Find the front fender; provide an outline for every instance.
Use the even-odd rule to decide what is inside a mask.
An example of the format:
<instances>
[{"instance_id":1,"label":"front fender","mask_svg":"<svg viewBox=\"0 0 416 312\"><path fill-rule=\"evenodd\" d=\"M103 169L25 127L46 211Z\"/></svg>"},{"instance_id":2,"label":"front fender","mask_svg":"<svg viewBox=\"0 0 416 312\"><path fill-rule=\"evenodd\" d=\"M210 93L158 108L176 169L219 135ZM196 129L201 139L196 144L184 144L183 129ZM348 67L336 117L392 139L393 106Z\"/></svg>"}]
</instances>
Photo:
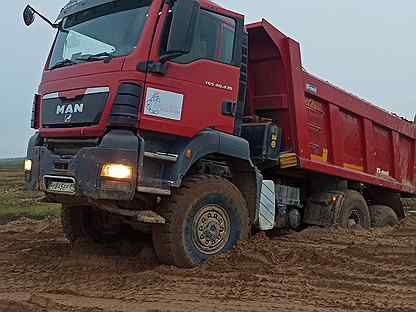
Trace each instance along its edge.
<instances>
[{"instance_id":1,"label":"front fender","mask_svg":"<svg viewBox=\"0 0 416 312\"><path fill-rule=\"evenodd\" d=\"M247 161L254 171L254 166L250 157L250 150L248 141L240 137L234 136L217 131L209 129L201 132L185 146L184 150L179 155L175 168L177 180L176 181L176 186L180 186L183 179L194 164L205 157L212 154L223 155L233 159ZM187 154L188 149L192 151L192 157L188 159Z\"/></svg>"}]
</instances>

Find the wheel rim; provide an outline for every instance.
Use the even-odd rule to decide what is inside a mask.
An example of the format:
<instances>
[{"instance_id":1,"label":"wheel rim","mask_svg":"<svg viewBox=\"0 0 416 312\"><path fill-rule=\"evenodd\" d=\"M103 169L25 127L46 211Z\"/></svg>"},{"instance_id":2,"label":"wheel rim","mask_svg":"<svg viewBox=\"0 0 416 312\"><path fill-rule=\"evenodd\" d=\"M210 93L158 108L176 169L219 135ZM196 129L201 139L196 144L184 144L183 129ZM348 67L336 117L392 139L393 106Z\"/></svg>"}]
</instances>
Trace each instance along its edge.
<instances>
[{"instance_id":1,"label":"wheel rim","mask_svg":"<svg viewBox=\"0 0 416 312\"><path fill-rule=\"evenodd\" d=\"M230 236L230 219L227 212L223 207L216 205L207 205L198 211L197 215L195 217L193 225L193 240L196 247L201 253L208 255L212 255L220 252L226 245Z\"/></svg>"},{"instance_id":2,"label":"wheel rim","mask_svg":"<svg viewBox=\"0 0 416 312\"><path fill-rule=\"evenodd\" d=\"M359 225L361 224L361 217L360 213L357 209L353 209L348 219L348 222L350 226Z\"/></svg>"}]
</instances>

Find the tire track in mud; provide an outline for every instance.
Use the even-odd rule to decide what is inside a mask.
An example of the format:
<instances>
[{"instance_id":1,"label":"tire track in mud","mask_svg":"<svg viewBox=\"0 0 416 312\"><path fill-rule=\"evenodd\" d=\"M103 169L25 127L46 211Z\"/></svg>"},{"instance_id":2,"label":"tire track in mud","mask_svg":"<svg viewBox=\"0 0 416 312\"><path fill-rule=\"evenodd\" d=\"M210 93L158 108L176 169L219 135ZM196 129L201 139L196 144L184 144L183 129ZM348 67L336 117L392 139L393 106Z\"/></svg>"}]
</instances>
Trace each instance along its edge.
<instances>
[{"instance_id":1,"label":"tire track in mud","mask_svg":"<svg viewBox=\"0 0 416 312\"><path fill-rule=\"evenodd\" d=\"M24 219L0 227L0 310L16 310L145 311L149 310L178 311L251 311L283 310L312 311L317 309L338 310L416 311L416 217L407 220L397 227L383 230L362 231L349 229L307 229L300 233L267 236L259 233L254 240L240 243L230 254L218 256L202 267L188 270L158 265L150 251L142 251L136 246L130 244L100 248L83 241L72 250L63 236L59 219L39 221Z\"/></svg>"}]
</instances>

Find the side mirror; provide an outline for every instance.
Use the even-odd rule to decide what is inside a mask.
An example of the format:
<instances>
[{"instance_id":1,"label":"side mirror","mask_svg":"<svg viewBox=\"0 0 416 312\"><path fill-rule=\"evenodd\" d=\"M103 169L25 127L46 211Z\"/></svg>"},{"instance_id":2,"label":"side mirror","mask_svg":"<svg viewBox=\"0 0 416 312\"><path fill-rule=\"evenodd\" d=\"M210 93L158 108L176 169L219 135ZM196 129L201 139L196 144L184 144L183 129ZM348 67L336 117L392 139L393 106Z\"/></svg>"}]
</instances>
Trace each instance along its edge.
<instances>
[{"instance_id":1,"label":"side mirror","mask_svg":"<svg viewBox=\"0 0 416 312\"><path fill-rule=\"evenodd\" d=\"M173 14L167 41L166 49L161 57L161 62L165 62L171 59L191 52L195 32L197 27L200 8L200 3L196 0L177 0L174 5L173 10Z\"/></svg>"},{"instance_id":2,"label":"side mirror","mask_svg":"<svg viewBox=\"0 0 416 312\"><path fill-rule=\"evenodd\" d=\"M34 23L35 17L35 12L28 4L25 9L23 13L23 15L24 23L27 25L25 26L29 26Z\"/></svg>"}]
</instances>

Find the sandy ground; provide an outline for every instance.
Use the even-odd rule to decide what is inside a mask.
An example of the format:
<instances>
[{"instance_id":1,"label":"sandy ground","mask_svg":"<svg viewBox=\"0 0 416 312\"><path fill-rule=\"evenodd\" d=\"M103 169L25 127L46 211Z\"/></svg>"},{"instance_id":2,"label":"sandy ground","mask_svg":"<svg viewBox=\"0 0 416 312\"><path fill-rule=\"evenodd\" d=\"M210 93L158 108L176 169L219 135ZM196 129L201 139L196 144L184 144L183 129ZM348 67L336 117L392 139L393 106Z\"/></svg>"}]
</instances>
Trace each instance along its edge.
<instances>
[{"instance_id":1,"label":"sandy ground","mask_svg":"<svg viewBox=\"0 0 416 312\"><path fill-rule=\"evenodd\" d=\"M141 250L130 243L118 247L98 248L87 243L81 243L72 250L63 236L59 220L53 219L38 221L23 219L0 227L0 311L264 311L416 311L416 218L411 218L397 227L369 232L349 229L336 229L326 230L310 228L300 233L275 234L271 237L259 235L251 241L242 243L232 253L220 256L200 268L184 270L157 264L149 248Z\"/></svg>"}]
</instances>

